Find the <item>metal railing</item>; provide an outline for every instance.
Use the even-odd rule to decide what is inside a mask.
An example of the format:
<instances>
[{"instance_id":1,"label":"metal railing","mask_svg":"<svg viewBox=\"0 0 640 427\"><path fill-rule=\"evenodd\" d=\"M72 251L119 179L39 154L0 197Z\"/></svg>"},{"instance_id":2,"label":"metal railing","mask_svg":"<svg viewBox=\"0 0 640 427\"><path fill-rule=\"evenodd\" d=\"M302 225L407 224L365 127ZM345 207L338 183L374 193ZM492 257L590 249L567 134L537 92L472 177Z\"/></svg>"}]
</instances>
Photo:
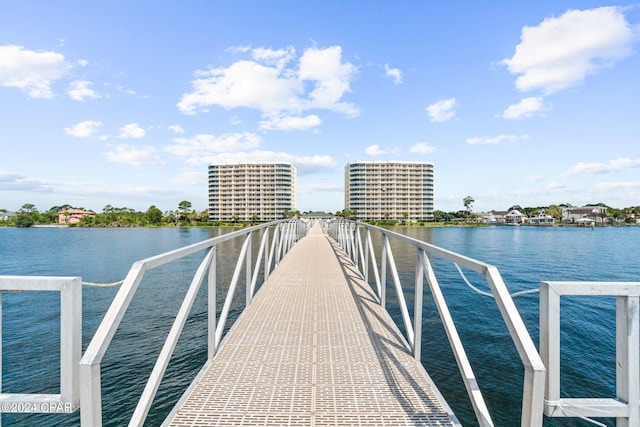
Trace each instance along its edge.
<instances>
[{"instance_id":1,"label":"metal railing","mask_svg":"<svg viewBox=\"0 0 640 427\"><path fill-rule=\"evenodd\" d=\"M640 426L640 359L637 352L640 346L639 317L640 282L541 282L540 291L540 352L548 371L544 407L546 415L552 417L579 417L616 418L617 426ZM560 298L560 296L616 296L616 399L602 398L560 398Z\"/></svg>"},{"instance_id":2,"label":"metal railing","mask_svg":"<svg viewBox=\"0 0 640 427\"><path fill-rule=\"evenodd\" d=\"M55 291L60 292L60 394L34 394L0 393L0 418L2 413L71 413L76 411L80 403L80 385L78 364L82 353L82 286L80 277L6 276L0 276L0 392L2 388L2 291L16 292L35 291Z\"/></svg>"},{"instance_id":3,"label":"metal railing","mask_svg":"<svg viewBox=\"0 0 640 427\"><path fill-rule=\"evenodd\" d=\"M479 273L485 278L517 350L524 368L524 379L521 424L522 427L542 426L546 369L502 278L496 267L403 235L378 227L358 222L345 220L338 220L330 223L328 227L328 234L337 241L361 273L365 281L369 283L369 270L373 270L375 285L375 292L380 304L385 308L387 275L390 274L397 297L405 329L408 348L416 359L420 362L422 333L423 290L425 277L455 357L478 422L482 426L490 426L494 425L444 297L432 266L432 259L438 258ZM415 295L413 320L409 312L390 243L391 238L413 246L416 250L415 285ZM380 267L378 266L371 233L379 233L381 238ZM364 231L364 242L362 237Z\"/></svg>"},{"instance_id":4,"label":"metal railing","mask_svg":"<svg viewBox=\"0 0 640 427\"><path fill-rule=\"evenodd\" d=\"M128 426L142 426L145 420L183 328L205 276L207 276L208 296L208 358L212 358L219 349L232 301L244 266L246 289L246 306L250 304L257 286L261 263L264 263L264 281L296 241L306 234L307 226L304 222L297 220L282 220L247 228L136 262L132 266L80 361L80 379L81 425L85 427L100 427L102 423L101 376L101 361L143 277L147 271L178 260L195 253L205 250L205 255L193 278L131 419ZM240 238L244 240L219 319L217 317L216 297L217 245L223 242ZM252 239L257 233L262 233L261 243L255 261L252 257Z\"/></svg>"}]
</instances>

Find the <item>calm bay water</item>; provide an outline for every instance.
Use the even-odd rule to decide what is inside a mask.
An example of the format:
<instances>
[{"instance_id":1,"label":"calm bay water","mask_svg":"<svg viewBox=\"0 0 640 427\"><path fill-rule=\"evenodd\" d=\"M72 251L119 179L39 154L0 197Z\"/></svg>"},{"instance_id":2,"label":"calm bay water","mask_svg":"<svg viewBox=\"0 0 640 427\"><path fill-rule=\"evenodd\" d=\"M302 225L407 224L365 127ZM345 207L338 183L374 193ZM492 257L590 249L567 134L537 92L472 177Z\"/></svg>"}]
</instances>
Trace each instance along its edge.
<instances>
[{"instance_id":1,"label":"calm bay water","mask_svg":"<svg viewBox=\"0 0 640 427\"><path fill-rule=\"evenodd\" d=\"M640 228L496 227L468 228L415 228L394 230L497 266L511 292L534 288L543 280L639 281ZM231 231L227 229L62 229L40 228L24 229L0 228L0 275L50 275L81 276L85 281L105 283L123 279L134 261ZM145 278L102 362L104 425L117 426L127 424L201 256L196 256L152 272ZM469 289L450 265L435 263L435 269L495 422L499 426L518 426L523 371L518 356L492 299L478 295ZM59 339L59 296L55 293L28 292L3 294L3 358L2 391L13 393L58 393ZM562 299L562 394L568 397L615 397L615 300L611 298L574 297ZM206 360L206 297L204 289L193 309L148 419L148 425L158 425ZM433 305L427 296L424 317L423 363L464 425L475 424L458 371ZM113 288L83 287L83 350L89 342L117 290ZM78 413L71 415L38 415L4 414L2 426L71 426L79 424ZM538 341L538 294L517 297L516 303L534 341ZM396 246L394 253L406 288L413 280L414 252ZM229 266L219 277L220 286L227 285L241 243L231 243L219 252L219 264ZM546 420L545 425L590 425L580 420ZM484 279L471 273L467 276L474 285L484 286ZM389 298L390 312L399 320L398 311ZM239 302L233 313L236 317L243 305ZM411 305L411 290L406 298Z\"/></svg>"}]
</instances>

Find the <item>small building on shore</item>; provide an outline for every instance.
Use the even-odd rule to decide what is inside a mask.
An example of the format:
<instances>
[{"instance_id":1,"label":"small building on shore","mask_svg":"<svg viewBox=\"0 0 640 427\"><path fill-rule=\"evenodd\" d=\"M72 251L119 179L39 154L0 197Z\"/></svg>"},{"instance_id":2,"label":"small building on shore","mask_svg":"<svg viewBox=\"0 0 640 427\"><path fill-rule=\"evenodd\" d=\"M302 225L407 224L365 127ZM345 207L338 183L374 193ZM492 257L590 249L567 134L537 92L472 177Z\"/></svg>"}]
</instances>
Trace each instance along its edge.
<instances>
[{"instance_id":1,"label":"small building on shore","mask_svg":"<svg viewBox=\"0 0 640 427\"><path fill-rule=\"evenodd\" d=\"M82 218L86 216L95 216L95 213L91 211L86 211L81 209L77 209L71 208L72 209L63 208L58 214L58 224L75 224L79 223Z\"/></svg>"},{"instance_id":2,"label":"small building on shore","mask_svg":"<svg viewBox=\"0 0 640 427\"><path fill-rule=\"evenodd\" d=\"M505 223L512 224L520 224L524 222L524 220L525 216L519 211L515 209L514 209L510 211L504 216L505 220Z\"/></svg>"},{"instance_id":3,"label":"small building on shore","mask_svg":"<svg viewBox=\"0 0 640 427\"><path fill-rule=\"evenodd\" d=\"M546 214L545 210L541 209L538 214L537 216L530 217L529 220L529 224L534 225L551 225L555 223L555 219L551 216Z\"/></svg>"},{"instance_id":4,"label":"small building on shore","mask_svg":"<svg viewBox=\"0 0 640 427\"><path fill-rule=\"evenodd\" d=\"M597 223L599 222L603 222L603 218L606 217L607 208L600 206L586 206L582 207L562 207L562 221L568 223L577 223L579 219L582 222L591 222L589 220Z\"/></svg>"},{"instance_id":5,"label":"small building on shore","mask_svg":"<svg viewBox=\"0 0 640 427\"><path fill-rule=\"evenodd\" d=\"M14 220L17 218L17 214L16 212L8 211L0 211L0 221L9 221Z\"/></svg>"}]
</instances>

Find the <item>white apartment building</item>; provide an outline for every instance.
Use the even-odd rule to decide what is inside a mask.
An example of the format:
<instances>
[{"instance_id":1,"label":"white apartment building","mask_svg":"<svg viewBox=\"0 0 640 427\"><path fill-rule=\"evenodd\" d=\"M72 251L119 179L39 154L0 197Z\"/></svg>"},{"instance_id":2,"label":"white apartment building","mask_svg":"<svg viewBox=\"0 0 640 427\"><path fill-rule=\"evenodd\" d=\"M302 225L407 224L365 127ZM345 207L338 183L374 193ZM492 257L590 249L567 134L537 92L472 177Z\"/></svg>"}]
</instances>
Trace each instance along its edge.
<instances>
[{"instance_id":1,"label":"white apartment building","mask_svg":"<svg viewBox=\"0 0 640 427\"><path fill-rule=\"evenodd\" d=\"M285 211L296 210L296 169L291 163L256 163L254 164L222 164L210 165L208 171L209 199L209 221L270 221L283 218Z\"/></svg>"},{"instance_id":2,"label":"white apartment building","mask_svg":"<svg viewBox=\"0 0 640 427\"><path fill-rule=\"evenodd\" d=\"M372 161L349 162L345 167L345 209L351 211L357 211L356 218L360 220L380 220L413 221L432 220L434 209L434 177L433 164L428 162Z\"/></svg>"}]
</instances>

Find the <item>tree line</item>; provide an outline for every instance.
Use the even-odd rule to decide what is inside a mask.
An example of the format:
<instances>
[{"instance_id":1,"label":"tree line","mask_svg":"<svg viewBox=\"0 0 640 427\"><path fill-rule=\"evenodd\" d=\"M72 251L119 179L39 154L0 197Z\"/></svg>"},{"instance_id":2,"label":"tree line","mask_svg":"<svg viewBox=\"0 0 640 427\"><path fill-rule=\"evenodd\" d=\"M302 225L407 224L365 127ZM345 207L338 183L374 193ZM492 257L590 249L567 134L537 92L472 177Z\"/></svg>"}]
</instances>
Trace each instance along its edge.
<instances>
[{"instance_id":1,"label":"tree line","mask_svg":"<svg viewBox=\"0 0 640 427\"><path fill-rule=\"evenodd\" d=\"M433 223L448 223L475 222L483 215L473 211L474 197L468 196L463 199L463 205L464 209L446 212L441 210L435 210L433 213ZM636 218L640 218L640 206L633 206L622 208L617 208L611 207L603 203L588 204L587 206L597 206L606 208L604 215L603 222L619 223L636 223ZM542 212L560 222L563 214L563 208L577 207L569 203L563 203L556 205L529 207L523 207L519 205L514 205L508 208L506 212L517 210L527 217L531 217L536 216ZM336 216L351 219L359 219L357 210L348 210L344 209L335 213ZM386 219L374 222L379 225L391 225L403 222L387 218ZM403 214L405 223L407 214Z\"/></svg>"},{"instance_id":2,"label":"tree line","mask_svg":"<svg viewBox=\"0 0 640 427\"><path fill-rule=\"evenodd\" d=\"M174 225L179 226L200 225L208 222L208 210L199 212L192 208L192 203L186 200L179 203L177 209L163 212L153 204L146 211L142 212L126 207L115 207L107 204L100 213L67 204L52 207L45 211L40 211L31 203L25 204L16 212L16 216L3 219L8 211L0 208L0 225L4 225L20 227L28 227L36 225L50 225L59 223L59 214L65 210L77 209L92 213L92 215L83 216L76 225L83 227L125 227L148 226L167 226Z\"/></svg>"}]
</instances>

